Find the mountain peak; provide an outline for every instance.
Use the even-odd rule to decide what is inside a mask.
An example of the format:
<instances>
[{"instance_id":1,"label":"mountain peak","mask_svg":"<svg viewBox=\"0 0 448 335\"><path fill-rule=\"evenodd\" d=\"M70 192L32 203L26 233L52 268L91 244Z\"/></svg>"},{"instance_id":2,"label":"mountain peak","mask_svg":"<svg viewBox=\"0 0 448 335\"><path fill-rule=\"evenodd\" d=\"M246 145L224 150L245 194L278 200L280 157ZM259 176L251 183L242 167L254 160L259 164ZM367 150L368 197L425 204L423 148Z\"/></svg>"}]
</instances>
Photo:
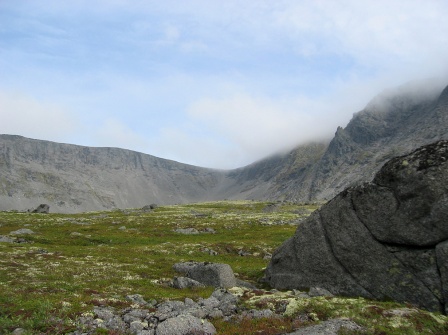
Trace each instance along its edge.
<instances>
[{"instance_id":1,"label":"mountain peak","mask_svg":"<svg viewBox=\"0 0 448 335\"><path fill-rule=\"evenodd\" d=\"M28 139L20 136L0 135L0 210L34 208L41 203L46 203L57 212L75 212L116 208L136 208L152 203L171 204L228 199L233 200L242 199L304 201L329 199L348 186L371 178L389 158L405 154L421 146L443 139L448 139L448 86L437 83L428 82L426 86L411 84L380 94L369 103L363 111L356 113L345 128L339 127L330 143L317 143L299 146L287 155L275 155L242 168L228 171L207 169L188 165L118 148L95 148Z\"/></svg>"}]
</instances>

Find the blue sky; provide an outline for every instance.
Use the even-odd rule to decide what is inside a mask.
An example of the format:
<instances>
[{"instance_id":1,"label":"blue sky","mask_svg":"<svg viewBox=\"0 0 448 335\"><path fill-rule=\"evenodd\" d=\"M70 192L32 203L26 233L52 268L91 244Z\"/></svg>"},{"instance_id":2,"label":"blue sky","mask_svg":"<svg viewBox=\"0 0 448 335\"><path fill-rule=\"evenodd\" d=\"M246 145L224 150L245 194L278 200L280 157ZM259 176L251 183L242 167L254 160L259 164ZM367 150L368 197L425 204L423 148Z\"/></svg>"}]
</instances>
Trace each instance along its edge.
<instances>
[{"instance_id":1,"label":"blue sky","mask_svg":"<svg viewBox=\"0 0 448 335\"><path fill-rule=\"evenodd\" d=\"M376 95L385 89L413 80L437 76L448 77L448 2L444 0L308 1L223 0L161 1L104 0L78 1L34 0L0 1L0 133L16 134L40 139L91 146L114 146L144 152L156 156L205 167L230 168L243 166L273 153L312 140L330 138L338 126L343 126Z\"/></svg>"}]
</instances>

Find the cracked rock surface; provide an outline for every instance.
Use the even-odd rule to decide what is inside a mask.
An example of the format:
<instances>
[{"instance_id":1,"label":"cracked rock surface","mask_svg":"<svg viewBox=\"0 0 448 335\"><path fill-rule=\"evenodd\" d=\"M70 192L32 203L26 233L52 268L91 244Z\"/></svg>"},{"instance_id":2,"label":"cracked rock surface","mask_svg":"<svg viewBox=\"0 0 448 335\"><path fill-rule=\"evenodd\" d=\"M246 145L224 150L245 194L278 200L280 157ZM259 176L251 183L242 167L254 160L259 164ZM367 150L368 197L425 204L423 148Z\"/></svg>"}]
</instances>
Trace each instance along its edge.
<instances>
[{"instance_id":1,"label":"cracked rock surface","mask_svg":"<svg viewBox=\"0 0 448 335\"><path fill-rule=\"evenodd\" d=\"M317 286L339 295L360 296L376 299L391 299L412 304L431 311L448 313L448 145L448 141L440 141L417 149L408 155L395 158L386 163L371 182L346 189L313 214L299 226L294 236L285 242L274 254L264 277L270 285L279 289L307 288Z\"/></svg>"}]
</instances>

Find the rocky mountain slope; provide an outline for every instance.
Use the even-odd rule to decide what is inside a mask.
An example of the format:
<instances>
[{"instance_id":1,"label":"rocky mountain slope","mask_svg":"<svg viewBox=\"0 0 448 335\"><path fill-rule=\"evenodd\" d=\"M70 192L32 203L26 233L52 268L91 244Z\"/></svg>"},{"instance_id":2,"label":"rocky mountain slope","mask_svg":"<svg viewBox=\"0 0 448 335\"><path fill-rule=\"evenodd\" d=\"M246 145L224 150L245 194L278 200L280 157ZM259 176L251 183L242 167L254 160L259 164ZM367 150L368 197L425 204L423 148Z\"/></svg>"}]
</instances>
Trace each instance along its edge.
<instances>
[{"instance_id":1,"label":"rocky mountain slope","mask_svg":"<svg viewBox=\"0 0 448 335\"><path fill-rule=\"evenodd\" d=\"M20 136L0 135L0 209L26 209L41 203L49 203L52 211L73 212L115 208L140 207L154 202L169 204L183 202L193 202L208 199L210 191L222 180L223 174L213 170L196 167L171 161L132 151L114 148L94 148L29 139Z\"/></svg>"},{"instance_id":2,"label":"rocky mountain slope","mask_svg":"<svg viewBox=\"0 0 448 335\"><path fill-rule=\"evenodd\" d=\"M373 99L364 110L356 113L345 128L338 127L334 137L329 144L314 144L298 147L282 159L278 159L275 163L269 159L243 169L239 172L240 176L256 171L248 176L254 183L259 182L265 186L264 193L260 196L257 191L245 194L248 199L252 196L258 199L292 199L297 201L328 200L348 186L370 180L386 161L393 157L405 154L419 147L441 139L448 139L448 86L437 81L425 81L427 82L412 83L384 92ZM267 175L262 166L277 164L276 173L266 180L261 177Z\"/></svg>"},{"instance_id":3,"label":"rocky mountain slope","mask_svg":"<svg viewBox=\"0 0 448 335\"><path fill-rule=\"evenodd\" d=\"M197 167L117 148L94 148L36 140L12 135L0 135L0 210L17 209L21 210L34 207L41 203L49 203L51 211L72 212L118 208L139 207L152 203L172 204L225 199L243 199L305 201L329 199L349 185L370 179L387 160L439 139L448 139L448 89L437 80L417 84L410 84L382 93L371 101L364 110L356 113L346 128L338 128L333 139L328 143L313 143L300 146L285 154L273 156L239 169L222 171Z\"/></svg>"}]
</instances>

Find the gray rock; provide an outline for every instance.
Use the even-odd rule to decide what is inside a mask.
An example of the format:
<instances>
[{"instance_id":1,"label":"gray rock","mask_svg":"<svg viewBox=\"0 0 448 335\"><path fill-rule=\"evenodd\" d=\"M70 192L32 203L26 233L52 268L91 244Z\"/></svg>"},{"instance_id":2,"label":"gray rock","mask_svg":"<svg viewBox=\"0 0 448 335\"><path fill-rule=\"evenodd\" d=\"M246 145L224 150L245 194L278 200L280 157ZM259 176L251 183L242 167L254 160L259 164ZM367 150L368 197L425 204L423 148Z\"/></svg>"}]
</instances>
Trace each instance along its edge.
<instances>
[{"instance_id":1,"label":"gray rock","mask_svg":"<svg viewBox=\"0 0 448 335\"><path fill-rule=\"evenodd\" d=\"M129 331L133 334L137 334L144 330L147 326L148 328L148 324L149 323L136 320L137 321L132 321L130 324Z\"/></svg>"},{"instance_id":2,"label":"gray rock","mask_svg":"<svg viewBox=\"0 0 448 335\"><path fill-rule=\"evenodd\" d=\"M24 228L22 229L21 229L14 231L10 232L9 236L10 235L31 235L36 233L30 229Z\"/></svg>"},{"instance_id":3,"label":"gray rock","mask_svg":"<svg viewBox=\"0 0 448 335\"><path fill-rule=\"evenodd\" d=\"M324 321L318 325L308 326L294 332L285 335L337 335L342 328L349 330L357 331L361 331L364 329L354 322L350 320L346 319L334 319L330 320Z\"/></svg>"},{"instance_id":4,"label":"gray rock","mask_svg":"<svg viewBox=\"0 0 448 335\"><path fill-rule=\"evenodd\" d=\"M106 321L114 317L114 311L112 308L108 307L95 307L94 310L94 312L97 318L101 319Z\"/></svg>"},{"instance_id":5,"label":"gray rock","mask_svg":"<svg viewBox=\"0 0 448 335\"><path fill-rule=\"evenodd\" d=\"M446 278L446 248L443 241L448 240L448 148L448 141L440 141L434 144L423 147L406 156L395 158L384 165L372 182L346 189L312 215L299 226L293 238L289 239L275 252L267 269L265 278L275 288L301 289L318 286L335 294L381 299L393 299L400 302L408 302L429 310L444 312L448 302L445 288Z\"/></svg>"},{"instance_id":6,"label":"gray rock","mask_svg":"<svg viewBox=\"0 0 448 335\"><path fill-rule=\"evenodd\" d=\"M195 262L188 262L186 263L178 263L173 266L174 270L185 274L189 278L193 279L202 283L207 286L220 287L226 288L233 287L237 285L235 276L231 268L228 264L202 262L203 263Z\"/></svg>"},{"instance_id":7,"label":"gray rock","mask_svg":"<svg viewBox=\"0 0 448 335\"><path fill-rule=\"evenodd\" d=\"M441 278L442 288L442 292L445 303L445 314L448 314L448 241L443 241L445 242L440 243L436 246L436 250L437 264L440 272Z\"/></svg>"},{"instance_id":8,"label":"gray rock","mask_svg":"<svg viewBox=\"0 0 448 335\"><path fill-rule=\"evenodd\" d=\"M15 241L15 239L11 238L12 237L0 235L0 244L1 242L8 243L14 243Z\"/></svg>"},{"instance_id":9,"label":"gray rock","mask_svg":"<svg viewBox=\"0 0 448 335\"><path fill-rule=\"evenodd\" d=\"M83 236L83 234L78 232L73 232L69 235L72 237L78 237Z\"/></svg>"},{"instance_id":10,"label":"gray rock","mask_svg":"<svg viewBox=\"0 0 448 335\"><path fill-rule=\"evenodd\" d=\"M142 330L136 333L136 335L155 335L155 331L152 329L148 330Z\"/></svg>"},{"instance_id":11,"label":"gray rock","mask_svg":"<svg viewBox=\"0 0 448 335\"><path fill-rule=\"evenodd\" d=\"M130 323L134 321L140 321L144 320L150 316L148 310L142 309L133 309L125 313L124 313L122 317L123 319L126 323Z\"/></svg>"},{"instance_id":12,"label":"gray rock","mask_svg":"<svg viewBox=\"0 0 448 335\"><path fill-rule=\"evenodd\" d=\"M235 313L236 313L237 309L237 306L238 298L226 290L221 288L216 290L212 293L212 297L216 298L220 303L219 306L219 310L226 316L230 316Z\"/></svg>"},{"instance_id":13,"label":"gray rock","mask_svg":"<svg viewBox=\"0 0 448 335\"><path fill-rule=\"evenodd\" d=\"M142 207L141 210L143 212L151 212L152 210L151 205L146 205Z\"/></svg>"},{"instance_id":14,"label":"gray rock","mask_svg":"<svg viewBox=\"0 0 448 335\"><path fill-rule=\"evenodd\" d=\"M238 298L237 297L226 290L222 288L218 289L217 289L212 293L212 297L216 298L217 300L221 302L221 304L226 303L236 304L238 302Z\"/></svg>"},{"instance_id":15,"label":"gray rock","mask_svg":"<svg viewBox=\"0 0 448 335\"><path fill-rule=\"evenodd\" d=\"M409 155L391 160L378 172L372 183L356 189L357 194L352 197L355 210L360 219L378 241L385 243L418 246L433 246L440 242L448 239L448 226L447 222L448 212L448 170L446 162L448 158L448 141L441 141L436 144L423 147Z\"/></svg>"},{"instance_id":16,"label":"gray rock","mask_svg":"<svg viewBox=\"0 0 448 335\"><path fill-rule=\"evenodd\" d=\"M116 330L124 332L127 328L127 326L120 316L115 315L115 310L110 307L94 307L94 313L97 319L93 320L93 324L98 327L107 329Z\"/></svg>"},{"instance_id":17,"label":"gray rock","mask_svg":"<svg viewBox=\"0 0 448 335\"><path fill-rule=\"evenodd\" d=\"M214 256L218 255L218 252L214 250L207 248L203 248L205 249L201 249L202 252L207 253L212 256Z\"/></svg>"},{"instance_id":18,"label":"gray rock","mask_svg":"<svg viewBox=\"0 0 448 335\"><path fill-rule=\"evenodd\" d=\"M198 287L204 287L205 285L196 280L186 277L174 277L173 282L173 287L176 288L180 289Z\"/></svg>"},{"instance_id":19,"label":"gray rock","mask_svg":"<svg viewBox=\"0 0 448 335\"><path fill-rule=\"evenodd\" d=\"M209 321L200 319L190 315L180 315L176 317L171 318L159 324L156 330L156 335L188 335L192 334L211 335L216 334L216 330L214 326Z\"/></svg>"},{"instance_id":20,"label":"gray rock","mask_svg":"<svg viewBox=\"0 0 448 335\"><path fill-rule=\"evenodd\" d=\"M272 310L268 309L261 310L251 309L252 310L244 311L240 314L242 315L238 315L239 318L257 319L261 318L265 318L280 317L280 316L275 314Z\"/></svg>"},{"instance_id":21,"label":"gray rock","mask_svg":"<svg viewBox=\"0 0 448 335\"><path fill-rule=\"evenodd\" d=\"M49 213L49 205L45 204L40 204L36 209L32 210L32 213Z\"/></svg>"},{"instance_id":22,"label":"gray rock","mask_svg":"<svg viewBox=\"0 0 448 335\"><path fill-rule=\"evenodd\" d=\"M203 306L207 309L211 310L218 307L220 305L220 301L215 297L212 296L206 299L202 299L199 301L199 305Z\"/></svg>"},{"instance_id":23,"label":"gray rock","mask_svg":"<svg viewBox=\"0 0 448 335\"><path fill-rule=\"evenodd\" d=\"M197 229L193 228L179 228L174 230L175 232L186 235L195 235L200 233Z\"/></svg>"},{"instance_id":24,"label":"gray rock","mask_svg":"<svg viewBox=\"0 0 448 335\"><path fill-rule=\"evenodd\" d=\"M143 299L143 296L139 294L131 294L126 296L126 299L133 302L134 303L142 305L148 305L149 303Z\"/></svg>"},{"instance_id":25,"label":"gray rock","mask_svg":"<svg viewBox=\"0 0 448 335\"><path fill-rule=\"evenodd\" d=\"M308 295L311 297L324 296L328 297L332 297L333 295L332 293L325 289L318 287L313 287L309 289Z\"/></svg>"}]
</instances>

